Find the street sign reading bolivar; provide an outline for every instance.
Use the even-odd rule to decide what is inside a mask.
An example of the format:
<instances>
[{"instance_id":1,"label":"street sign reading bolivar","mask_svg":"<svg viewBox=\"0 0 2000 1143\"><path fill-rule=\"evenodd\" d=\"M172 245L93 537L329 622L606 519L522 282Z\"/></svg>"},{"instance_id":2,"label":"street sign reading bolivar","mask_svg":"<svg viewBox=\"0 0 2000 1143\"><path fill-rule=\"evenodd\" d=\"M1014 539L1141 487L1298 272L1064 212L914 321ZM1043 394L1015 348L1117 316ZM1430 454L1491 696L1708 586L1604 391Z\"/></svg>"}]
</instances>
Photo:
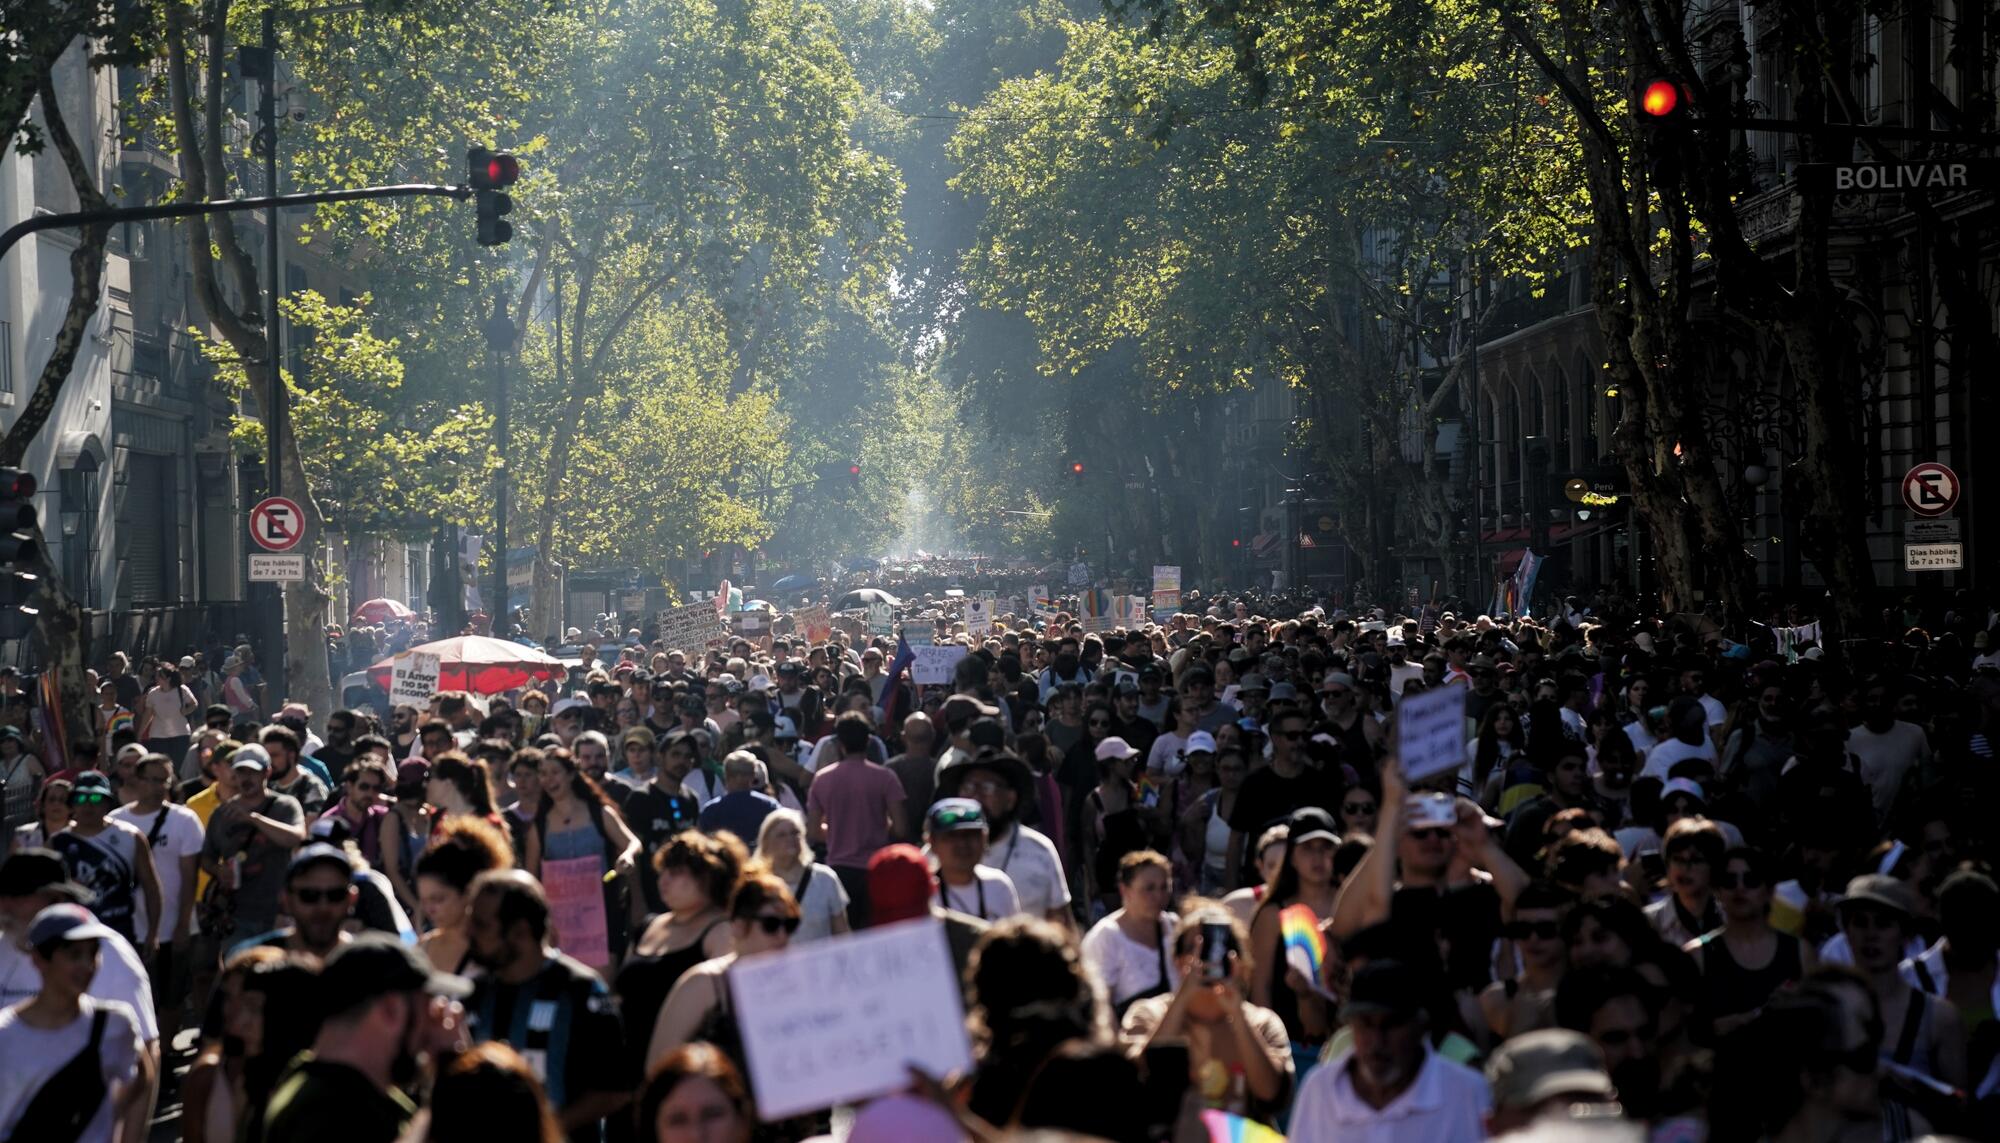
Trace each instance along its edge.
<instances>
[{"instance_id":1,"label":"street sign reading bolivar","mask_svg":"<svg viewBox=\"0 0 2000 1143\"><path fill-rule=\"evenodd\" d=\"M1912 467L1901 481L1902 497L1907 509L1920 516L1931 517L1944 515L1956 507L1960 499L1962 487L1954 471L1946 465L1936 462L1922 462Z\"/></svg>"},{"instance_id":2,"label":"street sign reading bolivar","mask_svg":"<svg viewBox=\"0 0 2000 1143\"><path fill-rule=\"evenodd\" d=\"M304 538L304 519L302 510L296 502L284 497L267 497L252 508L249 519L251 538L264 550L274 552L286 552L297 546Z\"/></svg>"},{"instance_id":3,"label":"street sign reading bolivar","mask_svg":"<svg viewBox=\"0 0 2000 1143\"><path fill-rule=\"evenodd\" d=\"M1922 190L1951 192L1990 188L2000 184L2000 164L1992 160L1956 157L1936 160L1898 163L1868 162L1804 164L1796 169L1799 190L1809 193L1878 194Z\"/></svg>"}]
</instances>

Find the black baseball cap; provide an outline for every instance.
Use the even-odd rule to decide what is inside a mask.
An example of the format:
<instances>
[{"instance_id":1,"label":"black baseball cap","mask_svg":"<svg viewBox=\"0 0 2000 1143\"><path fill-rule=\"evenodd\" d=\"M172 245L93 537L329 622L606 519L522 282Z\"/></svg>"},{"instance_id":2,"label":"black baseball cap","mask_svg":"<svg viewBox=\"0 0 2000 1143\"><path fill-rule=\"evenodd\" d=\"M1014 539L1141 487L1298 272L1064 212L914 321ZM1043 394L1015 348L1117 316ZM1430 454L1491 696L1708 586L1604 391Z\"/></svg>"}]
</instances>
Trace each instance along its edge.
<instances>
[{"instance_id":1,"label":"black baseball cap","mask_svg":"<svg viewBox=\"0 0 2000 1143\"><path fill-rule=\"evenodd\" d=\"M328 1017L348 1012L380 996L406 992L422 992L461 1000L472 992L472 984L460 976L435 971L422 953L386 933L363 933L330 954L320 975L318 989Z\"/></svg>"}]
</instances>

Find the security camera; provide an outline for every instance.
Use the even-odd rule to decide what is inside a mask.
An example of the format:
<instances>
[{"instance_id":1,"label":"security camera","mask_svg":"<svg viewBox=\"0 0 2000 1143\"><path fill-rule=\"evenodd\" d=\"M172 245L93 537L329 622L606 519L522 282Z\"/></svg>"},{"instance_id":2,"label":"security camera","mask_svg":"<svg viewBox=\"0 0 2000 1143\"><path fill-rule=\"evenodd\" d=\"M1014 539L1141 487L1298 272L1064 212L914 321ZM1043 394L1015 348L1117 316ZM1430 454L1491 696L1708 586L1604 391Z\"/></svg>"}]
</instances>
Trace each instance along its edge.
<instances>
[{"instance_id":1,"label":"security camera","mask_svg":"<svg viewBox=\"0 0 2000 1143\"><path fill-rule=\"evenodd\" d=\"M288 109L286 114L289 120L296 124L303 124L307 122L309 117L307 110L303 107L296 106Z\"/></svg>"}]
</instances>

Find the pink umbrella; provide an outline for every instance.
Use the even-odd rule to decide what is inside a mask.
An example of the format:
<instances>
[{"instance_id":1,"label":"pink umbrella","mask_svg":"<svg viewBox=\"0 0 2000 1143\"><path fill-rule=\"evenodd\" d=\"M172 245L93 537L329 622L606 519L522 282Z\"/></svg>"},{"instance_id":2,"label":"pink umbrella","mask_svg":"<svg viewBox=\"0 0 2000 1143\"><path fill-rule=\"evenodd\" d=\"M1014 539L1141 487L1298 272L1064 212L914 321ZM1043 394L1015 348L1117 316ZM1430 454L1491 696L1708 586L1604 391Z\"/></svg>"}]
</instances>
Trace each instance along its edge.
<instances>
[{"instance_id":1,"label":"pink umbrella","mask_svg":"<svg viewBox=\"0 0 2000 1143\"><path fill-rule=\"evenodd\" d=\"M411 652L434 654L440 657L439 691L454 690L486 695L565 677L568 669L557 659L531 647L485 636L467 635L450 638L410 648ZM384 691L390 690L392 659L386 658L369 668L371 681Z\"/></svg>"},{"instance_id":2,"label":"pink umbrella","mask_svg":"<svg viewBox=\"0 0 2000 1143\"><path fill-rule=\"evenodd\" d=\"M401 602L385 598L370 599L356 607L353 614L353 622L365 624L383 623L391 619L406 621L415 617L414 611Z\"/></svg>"}]
</instances>

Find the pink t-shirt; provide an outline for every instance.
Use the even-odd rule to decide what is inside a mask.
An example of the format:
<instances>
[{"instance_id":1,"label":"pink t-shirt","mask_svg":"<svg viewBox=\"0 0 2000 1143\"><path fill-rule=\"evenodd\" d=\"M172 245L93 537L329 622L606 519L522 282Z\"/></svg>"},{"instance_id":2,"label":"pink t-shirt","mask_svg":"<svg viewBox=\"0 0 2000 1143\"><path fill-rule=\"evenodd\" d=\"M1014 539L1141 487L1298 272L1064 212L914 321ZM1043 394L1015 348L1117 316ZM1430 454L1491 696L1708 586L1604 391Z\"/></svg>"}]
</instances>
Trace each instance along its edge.
<instances>
[{"instance_id":1,"label":"pink t-shirt","mask_svg":"<svg viewBox=\"0 0 2000 1143\"><path fill-rule=\"evenodd\" d=\"M816 774L808 792L808 815L813 820L824 819L827 849L826 863L834 867L865 868L872 854L891 842L887 821L891 805L899 805L905 797L901 782L893 772L874 762L861 759L846 759Z\"/></svg>"}]
</instances>

